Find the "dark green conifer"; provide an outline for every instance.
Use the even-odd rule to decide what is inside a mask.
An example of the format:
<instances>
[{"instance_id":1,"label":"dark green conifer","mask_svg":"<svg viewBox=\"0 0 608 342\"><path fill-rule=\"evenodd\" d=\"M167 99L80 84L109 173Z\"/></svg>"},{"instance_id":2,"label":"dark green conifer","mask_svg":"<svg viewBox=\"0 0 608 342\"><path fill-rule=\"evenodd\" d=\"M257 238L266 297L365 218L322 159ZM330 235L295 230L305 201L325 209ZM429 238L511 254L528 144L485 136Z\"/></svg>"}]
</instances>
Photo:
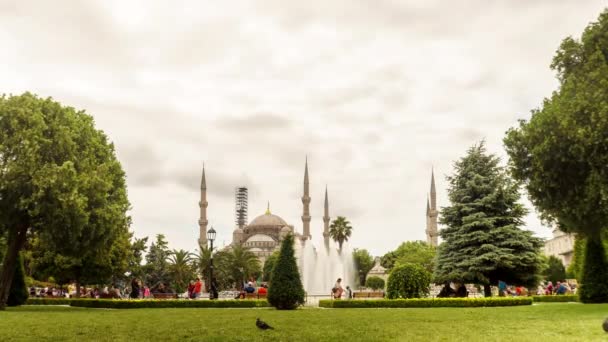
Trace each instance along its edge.
<instances>
[{"instance_id":1,"label":"dark green conifer","mask_svg":"<svg viewBox=\"0 0 608 342\"><path fill-rule=\"evenodd\" d=\"M290 233L282 242L280 252L272 271L271 281L268 292L268 299L269 303L278 309L283 310L291 310L297 308L297 306L304 304L304 291L294 253L294 237Z\"/></svg>"}]
</instances>

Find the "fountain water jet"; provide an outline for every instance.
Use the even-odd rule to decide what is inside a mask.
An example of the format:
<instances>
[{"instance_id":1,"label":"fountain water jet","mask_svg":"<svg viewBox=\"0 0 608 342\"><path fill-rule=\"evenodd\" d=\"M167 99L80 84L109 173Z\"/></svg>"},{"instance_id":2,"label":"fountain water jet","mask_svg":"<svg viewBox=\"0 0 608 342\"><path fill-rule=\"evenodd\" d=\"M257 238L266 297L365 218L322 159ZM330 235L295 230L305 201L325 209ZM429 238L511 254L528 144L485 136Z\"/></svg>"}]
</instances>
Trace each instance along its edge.
<instances>
[{"instance_id":1,"label":"fountain water jet","mask_svg":"<svg viewBox=\"0 0 608 342\"><path fill-rule=\"evenodd\" d=\"M323 246L318 248L313 245L312 241L308 240L303 243L295 243L296 254L303 285L303 286L308 295L321 295L325 296L331 294L331 289L338 278L342 278L342 286L346 289L346 285L355 288L357 277L352 251L347 243L344 243L340 253L335 243L331 242L328 249Z\"/></svg>"}]
</instances>

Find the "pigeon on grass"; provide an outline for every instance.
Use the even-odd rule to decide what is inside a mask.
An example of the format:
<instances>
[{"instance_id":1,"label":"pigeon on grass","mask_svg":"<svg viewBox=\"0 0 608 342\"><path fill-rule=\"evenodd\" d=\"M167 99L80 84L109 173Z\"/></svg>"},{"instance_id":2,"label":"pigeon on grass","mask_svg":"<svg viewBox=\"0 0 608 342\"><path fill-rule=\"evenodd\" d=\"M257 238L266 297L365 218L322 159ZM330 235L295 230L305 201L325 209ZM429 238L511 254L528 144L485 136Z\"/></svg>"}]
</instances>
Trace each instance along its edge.
<instances>
[{"instance_id":1,"label":"pigeon on grass","mask_svg":"<svg viewBox=\"0 0 608 342\"><path fill-rule=\"evenodd\" d=\"M263 330L274 329L274 328L269 325L265 322L257 318L256 321L256 325L258 328Z\"/></svg>"}]
</instances>

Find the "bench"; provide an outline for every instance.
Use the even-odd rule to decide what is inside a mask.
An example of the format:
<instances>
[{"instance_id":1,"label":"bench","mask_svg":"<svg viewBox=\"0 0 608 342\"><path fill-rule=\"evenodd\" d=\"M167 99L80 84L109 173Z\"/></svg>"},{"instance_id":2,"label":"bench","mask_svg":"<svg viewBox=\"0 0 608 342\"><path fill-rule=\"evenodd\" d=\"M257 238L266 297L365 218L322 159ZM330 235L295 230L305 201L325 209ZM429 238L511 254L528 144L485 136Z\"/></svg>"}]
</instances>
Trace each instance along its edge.
<instances>
[{"instance_id":1,"label":"bench","mask_svg":"<svg viewBox=\"0 0 608 342\"><path fill-rule=\"evenodd\" d=\"M175 299L177 298L177 294L175 293L152 293L152 297L155 299Z\"/></svg>"},{"instance_id":2,"label":"bench","mask_svg":"<svg viewBox=\"0 0 608 342\"><path fill-rule=\"evenodd\" d=\"M266 299L267 295L268 294L265 294L249 293L245 294L245 299Z\"/></svg>"},{"instance_id":3,"label":"bench","mask_svg":"<svg viewBox=\"0 0 608 342\"><path fill-rule=\"evenodd\" d=\"M382 292L353 292L353 297L354 299L361 298L382 298L384 297L384 293Z\"/></svg>"}]
</instances>

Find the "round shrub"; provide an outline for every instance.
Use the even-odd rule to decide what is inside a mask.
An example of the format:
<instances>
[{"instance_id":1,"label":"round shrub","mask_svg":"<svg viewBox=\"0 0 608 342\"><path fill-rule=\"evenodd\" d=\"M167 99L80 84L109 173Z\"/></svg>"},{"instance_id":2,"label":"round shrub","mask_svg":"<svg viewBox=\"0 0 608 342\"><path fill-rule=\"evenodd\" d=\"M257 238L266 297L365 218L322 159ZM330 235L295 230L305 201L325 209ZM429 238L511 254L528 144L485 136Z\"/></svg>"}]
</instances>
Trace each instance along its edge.
<instances>
[{"instance_id":1,"label":"round shrub","mask_svg":"<svg viewBox=\"0 0 608 342\"><path fill-rule=\"evenodd\" d=\"M366 281L365 286L374 290L383 289L384 289L385 283L384 279L381 278L376 276L370 276L372 277L368 277Z\"/></svg>"},{"instance_id":2,"label":"round shrub","mask_svg":"<svg viewBox=\"0 0 608 342\"><path fill-rule=\"evenodd\" d=\"M269 303L278 309L283 310L291 310L297 308L297 306L304 304L304 291L294 253L294 237L290 233L282 242L280 252L272 271L270 284L267 297Z\"/></svg>"},{"instance_id":3,"label":"round shrub","mask_svg":"<svg viewBox=\"0 0 608 342\"><path fill-rule=\"evenodd\" d=\"M7 306L19 306L26 303L29 293L25 283L25 276L23 260L21 254L19 254L15 263L15 271L10 289L9 294L7 301Z\"/></svg>"},{"instance_id":4,"label":"round shrub","mask_svg":"<svg viewBox=\"0 0 608 342\"><path fill-rule=\"evenodd\" d=\"M404 263L393 268L389 275L387 289L387 296L389 299L404 298L418 298L428 296L431 279L431 274L426 269L419 265L408 263Z\"/></svg>"}]
</instances>

